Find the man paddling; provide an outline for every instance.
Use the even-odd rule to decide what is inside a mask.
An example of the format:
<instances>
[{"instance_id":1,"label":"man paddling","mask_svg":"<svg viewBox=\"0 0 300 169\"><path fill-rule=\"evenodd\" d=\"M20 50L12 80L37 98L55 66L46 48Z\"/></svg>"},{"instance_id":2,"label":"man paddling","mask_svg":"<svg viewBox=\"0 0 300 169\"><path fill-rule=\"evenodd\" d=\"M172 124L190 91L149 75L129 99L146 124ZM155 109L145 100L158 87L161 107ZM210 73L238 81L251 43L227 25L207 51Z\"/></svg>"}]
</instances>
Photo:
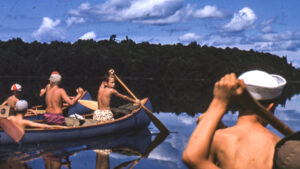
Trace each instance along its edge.
<instances>
[{"instance_id":1,"label":"man paddling","mask_svg":"<svg viewBox=\"0 0 300 169\"><path fill-rule=\"evenodd\" d=\"M59 87L59 83L61 82L61 75L57 72L55 71L51 73L49 80L49 83L45 88L46 97L45 95L46 108L46 112L44 115L44 119L45 123L50 124L61 125L65 125L65 119L63 115L62 104L63 101L70 105L72 105L77 102L80 97L81 97L83 93L83 89L79 88L76 90L77 94L75 97L71 98L71 97L67 95L66 91L62 88Z\"/></svg>"},{"instance_id":2,"label":"man paddling","mask_svg":"<svg viewBox=\"0 0 300 169\"><path fill-rule=\"evenodd\" d=\"M281 138L268 130L262 125L260 117L247 106L241 107L239 109L239 116L236 125L228 128L216 130L217 125L226 111L228 104L235 96L237 101L246 88L244 81L248 81L249 76L247 76L241 80L237 80L235 73L225 75L218 83L217 81L214 87L214 97L203 118L200 120L191 136L182 156L184 163L190 168L217 169L215 168L230 169L234 168L243 169L271 169L275 145ZM273 78L269 75L267 75L268 78L260 78L264 81ZM255 98L254 92L250 91L251 95ZM262 94L260 99L265 99ZM259 90L257 90L255 94L259 94ZM268 99L272 99L268 95Z\"/></svg>"},{"instance_id":3,"label":"man paddling","mask_svg":"<svg viewBox=\"0 0 300 169\"><path fill-rule=\"evenodd\" d=\"M136 104L140 104L140 100L136 99L136 100L129 97L120 93L115 89L114 90L115 84L115 79L113 75L115 70L111 69L108 72L108 74L105 74L104 79L99 87L97 98L98 104L98 109L94 111L93 116L93 120L96 120L101 122L110 121L114 120L113 114L110 108L111 97L114 96L116 96L123 99Z\"/></svg>"}]
</instances>

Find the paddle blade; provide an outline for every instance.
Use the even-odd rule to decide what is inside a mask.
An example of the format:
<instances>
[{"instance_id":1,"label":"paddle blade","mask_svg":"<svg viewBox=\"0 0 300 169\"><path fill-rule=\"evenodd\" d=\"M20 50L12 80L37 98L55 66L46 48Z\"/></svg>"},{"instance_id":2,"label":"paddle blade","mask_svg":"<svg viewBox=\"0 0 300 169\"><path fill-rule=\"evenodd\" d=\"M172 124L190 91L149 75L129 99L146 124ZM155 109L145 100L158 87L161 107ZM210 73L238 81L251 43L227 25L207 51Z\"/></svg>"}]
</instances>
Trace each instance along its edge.
<instances>
[{"instance_id":1,"label":"paddle blade","mask_svg":"<svg viewBox=\"0 0 300 169\"><path fill-rule=\"evenodd\" d=\"M98 105L97 101L87 100L78 100L78 104L79 103L84 106L92 110L97 110L98 109Z\"/></svg>"},{"instance_id":2,"label":"paddle blade","mask_svg":"<svg viewBox=\"0 0 300 169\"><path fill-rule=\"evenodd\" d=\"M24 134L24 130L18 127L12 122L9 120L2 118L0 118L0 124L1 128L5 131L5 133L11 137L15 142L21 142L19 141L23 138Z\"/></svg>"}]
</instances>

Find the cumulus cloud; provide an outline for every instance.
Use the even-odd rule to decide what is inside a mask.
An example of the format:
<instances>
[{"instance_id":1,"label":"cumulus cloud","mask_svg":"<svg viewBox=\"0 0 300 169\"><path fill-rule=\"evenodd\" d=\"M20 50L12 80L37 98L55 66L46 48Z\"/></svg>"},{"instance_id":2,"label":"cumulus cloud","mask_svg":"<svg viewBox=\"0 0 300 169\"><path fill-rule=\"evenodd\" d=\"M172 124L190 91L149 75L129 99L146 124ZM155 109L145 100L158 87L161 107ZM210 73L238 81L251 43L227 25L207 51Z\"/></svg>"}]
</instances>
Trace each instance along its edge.
<instances>
[{"instance_id":1,"label":"cumulus cloud","mask_svg":"<svg viewBox=\"0 0 300 169\"><path fill-rule=\"evenodd\" d=\"M189 42L196 41L201 39L201 36L197 35L194 33L187 33L179 37L179 41L184 42Z\"/></svg>"},{"instance_id":2,"label":"cumulus cloud","mask_svg":"<svg viewBox=\"0 0 300 169\"><path fill-rule=\"evenodd\" d=\"M64 33L62 29L57 26L62 22L58 19L55 20L55 21L48 17L43 17L43 20L41 25L38 30L34 31L32 35L36 40L43 41L48 41L46 42L53 40L60 40L64 38Z\"/></svg>"},{"instance_id":3,"label":"cumulus cloud","mask_svg":"<svg viewBox=\"0 0 300 169\"><path fill-rule=\"evenodd\" d=\"M253 25L257 18L255 14L252 9L248 8L249 7L245 7L242 9L237 13L235 13L233 17L229 23L224 26L225 30L231 32L235 32L242 31L246 29L250 26Z\"/></svg>"},{"instance_id":4,"label":"cumulus cloud","mask_svg":"<svg viewBox=\"0 0 300 169\"><path fill-rule=\"evenodd\" d=\"M221 17L223 16L222 12L218 10L216 6L214 6L206 5L203 9L199 9L195 11L194 16L194 17L199 18L206 18Z\"/></svg>"},{"instance_id":5,"label":"cumulus cloud","mask_svg":"<svg viewBox=\"0 0 300 169\"><path fill-rule=\"evenodd\" d=\"M90 32L88 32L81 36L79 39L83 40L87 40L94 39L96 38L96 34L92 31Z\"/></svg>"},{"instance_id":6,"label":"cumulus cloud","mask_svg":"<svg viewBox=\"0 0 300 169\"><path fill-rule=\"evenodd\" d=\"M70 10L69 13L74 16L81 16L88 15L97 17L98 19L112 21L129 21L137 23L152 24L167 24L174 23L179 21L191 12L186 9L189 9L190 5L184 6L184 0L131 0L133 1L125 0L108 0L103 3L93 6L88 3L81 4L79 8L74 10Z\"/></svg>"},{"instance_id":7,"label":"cumulus cloud","mask_svg":"<svg viewBox=\"0 0 300 169\"><path fill-rule=\"evenodd\" d=\"M77 17L71 16L73 17L69 17L66 22L68 27L69 26L70 26L74 24L80 24L85 22L85 19L81 17Z\"/></svg>"}]
</instances>

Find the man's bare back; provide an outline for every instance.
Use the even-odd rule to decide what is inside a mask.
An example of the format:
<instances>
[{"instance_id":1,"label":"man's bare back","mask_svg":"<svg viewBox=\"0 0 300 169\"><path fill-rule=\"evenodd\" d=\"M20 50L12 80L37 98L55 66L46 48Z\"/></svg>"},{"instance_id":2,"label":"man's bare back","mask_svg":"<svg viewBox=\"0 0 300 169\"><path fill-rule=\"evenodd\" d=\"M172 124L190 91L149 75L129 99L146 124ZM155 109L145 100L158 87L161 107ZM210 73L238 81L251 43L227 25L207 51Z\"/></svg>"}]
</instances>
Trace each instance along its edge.
<instances>
[{"instance_id":1,"label":"man's bare back","mask_svg":"<svg viewBox=\"0 0 300 169\"><path fill-rule=\"evenodd\" d=\"M6 104L11 107L14 108L16 103L20 100L14 95L13 95L9 97L8 97L6 101Z\"/></svg>"},{"instance_id":2,"label":"man's bare back","mask_svg":"<svg viewBox=\"0 0 300 169\"><path fill-rule=\"evenodd\" d=\"M188 142L183 154L183 160L189 168L214 169L222 168L223 169L271 169L272 167L273 157L275 145L280 138L270 131L265 128L260 122L258 115L250 109L246 107L240 110L238 120L235 126L224 129L216 130L217 126L227 109L227 107L233 97L239 97L247 87L242 80L238 80L235 74L231 73L226 75L216 82L214 88L214 97L204 115L197 125Z\"/></svg>"},{"instance_id":3,"label":"man's bare back","mask_svg":"<svg viewBox=\"0 0 300 169\"><path fill-rule=\"evenodd\" d=\"M258 123L243 123L235 126L224 129L220 129L216 131L213 141L210 155L209 159L220 165L219 167L223 169L260 169L272 169L272 162L274 151L275 144L280 140L280 137L271 132Z\"/></svg>"},{"instance_id":4,"label":"man's bare back","mask_svg":"<svg viewBox=\"0 0 300 169\"><path fill-rule=\"evenodd\" d=\"M46 112L48 112L54 114L62 114L63 110L62 109L62 102L64 101L70 105L74 104L78 99L81 96L76 96L76 98L71 100L67 94L64 89L58 87L60 86L56 85L51 86L49 83L46 87L46 95L45 99L47 108L46 107ZM77 92L81 95L83 92L84 91L80 88Z\"/></svg>"}]
</instances>

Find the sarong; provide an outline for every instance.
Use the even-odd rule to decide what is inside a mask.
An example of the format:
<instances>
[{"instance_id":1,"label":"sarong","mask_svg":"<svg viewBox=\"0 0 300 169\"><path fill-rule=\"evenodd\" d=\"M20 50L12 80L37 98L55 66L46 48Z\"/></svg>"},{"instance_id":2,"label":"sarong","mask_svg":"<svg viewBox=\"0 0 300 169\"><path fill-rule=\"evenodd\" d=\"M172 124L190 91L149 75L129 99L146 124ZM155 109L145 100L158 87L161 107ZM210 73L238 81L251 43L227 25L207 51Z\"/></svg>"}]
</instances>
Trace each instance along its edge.
<instances>
[{"instance_id":1,"label":"sarong","mask_svg":"<svg viewBox=\"0 0 300 169\"><path fill-rule=\"evenodd\" d=\"M59 114L50 113L46 112L44 115L44 122L48 124L57 125L65 125L65 117L63 115Z\"/></svg>"}]
</instances>

